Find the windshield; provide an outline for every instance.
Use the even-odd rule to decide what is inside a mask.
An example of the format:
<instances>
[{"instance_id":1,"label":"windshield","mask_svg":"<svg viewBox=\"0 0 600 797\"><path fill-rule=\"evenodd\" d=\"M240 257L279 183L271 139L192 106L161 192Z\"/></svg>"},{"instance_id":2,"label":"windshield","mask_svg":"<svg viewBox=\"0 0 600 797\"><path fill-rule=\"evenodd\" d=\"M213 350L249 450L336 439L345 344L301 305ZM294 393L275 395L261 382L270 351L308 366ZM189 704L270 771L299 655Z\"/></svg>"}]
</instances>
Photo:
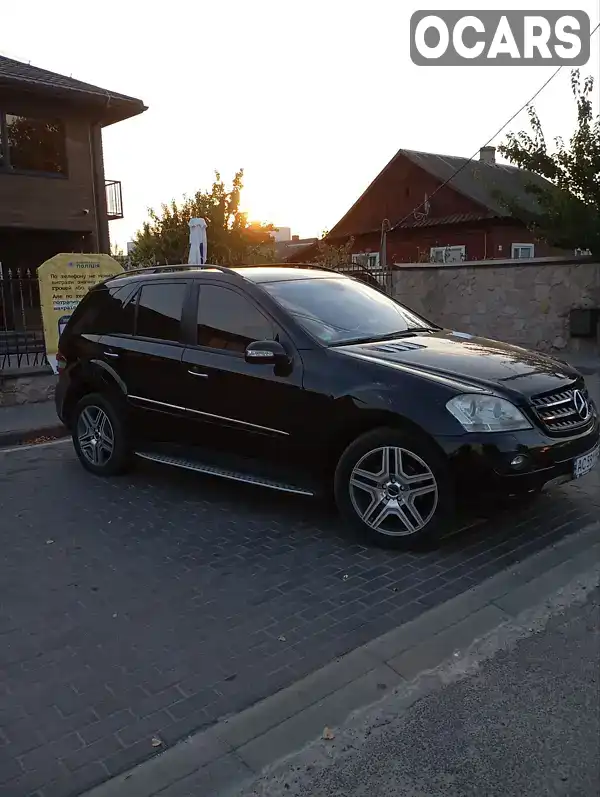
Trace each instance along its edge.
<instances>
[{"instance_id":1,"label":"windshield","mask_svg":"<svg viewBox=\"0 0 600 797\"><path fill-rule=\"evenodd\" d=\"M436 327L377 290L361 282L346 278L293 280L265 283L261 286L284 308L288 311L303 328L323 343L330 345L381 339L396 334L401 335L414 330L434 330Z\"/></svg>"}]
</instances>

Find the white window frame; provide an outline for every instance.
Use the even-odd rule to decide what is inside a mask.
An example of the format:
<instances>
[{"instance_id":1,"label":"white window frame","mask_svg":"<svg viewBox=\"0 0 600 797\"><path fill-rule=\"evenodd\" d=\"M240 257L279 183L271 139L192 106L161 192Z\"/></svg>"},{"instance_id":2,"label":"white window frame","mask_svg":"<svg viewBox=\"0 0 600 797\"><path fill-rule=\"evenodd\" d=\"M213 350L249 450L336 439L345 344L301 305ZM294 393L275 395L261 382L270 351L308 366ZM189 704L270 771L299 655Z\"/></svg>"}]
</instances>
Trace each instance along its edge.
<instances>
[{"instance_id":1,"label":"white window frame","mask_svg":"<svg viewBox=\"0 0 600 797\"><path fill-rule=\"evenodd\" d=\"M366 268L371 270L380 268L380 252L363 252L361 253L355 253L351 255L352 263L362 265Z\"/></svg>"},{"instance_id":2,"label":"white window frame","mask_svg":"<svg viewBox=\"0 0 600 797\"><path fill-rule=\"evenodd\" d=\"M463 261L466 259L466 245L454 245L452 246L441 246L431 247L430 252L430 261L433 263L445 264L449 262L451 263ZM454 260L448 260L447 257L450 252L460 252L460 261ZM442 254L442 260L435 259L437 254Z\"/></svg>"},{"instance_id":3,"label":"white window frame","mask_svg":"<svg viewBox=\"0 0 600 797\"><path fill-rule=\"evenodd\" d=\"M532 259L535 255L535 247L533 243L511 243L511 259ZM530 254L526 256L522 256L518 254L518 250L527 248L530 252Z\"/></svg>"}]
</instances>

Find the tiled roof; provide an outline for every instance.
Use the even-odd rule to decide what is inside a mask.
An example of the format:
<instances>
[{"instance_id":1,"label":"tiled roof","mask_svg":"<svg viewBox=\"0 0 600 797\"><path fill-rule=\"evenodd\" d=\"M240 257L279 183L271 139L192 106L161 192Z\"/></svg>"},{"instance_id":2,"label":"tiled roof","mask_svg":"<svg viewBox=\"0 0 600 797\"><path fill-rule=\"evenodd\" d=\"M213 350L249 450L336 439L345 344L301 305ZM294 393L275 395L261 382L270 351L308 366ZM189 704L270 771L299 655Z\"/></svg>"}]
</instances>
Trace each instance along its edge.
<instances>
[{"instance_id":1,"label":"tiled roof","mask_svg":"<svg viewBox=\"0 0 600 797\"><path fill-rule=\"evenodd\" d=\"M130 106L132 112L128 113L129 117L146 109L141 100L74 79L66 76L0 55L0 85L25 88L39 92L68 96L75 100L91 102L101 100L108 100L121 106Z\"/></svg>"},{"instance_id":2,"label":"tiled roof","mask_svg":"<svg viewBox=\"0 0 600 797\"><path fill-rule=\"evenodd\" d=\"M452 188L487 208L495 215L509 216L508 210L498 201L497 194L511 199L529 213L535 213L540 210L537 200L526 188L529 183L547 188L552 187L550 183L535 174L513 166L501 163L491 163L454 156L448 156L401 149L398 154L406 157L442 182L451 178L449 184Z\"/></svg>"},{"instance_id":3,"label":"tiled roof","mask_svg":"<svg viewBox=\"0 0 600 797\"><path fill-rule=\"evenodd\" d=\"M408 219L397 226L402 229L408 228L425 227L456 224L495 218L502 214L490 212L472 213L457 213L441 217L427 217L415 219L415 218Z\"/></svg>"}]
</instances>

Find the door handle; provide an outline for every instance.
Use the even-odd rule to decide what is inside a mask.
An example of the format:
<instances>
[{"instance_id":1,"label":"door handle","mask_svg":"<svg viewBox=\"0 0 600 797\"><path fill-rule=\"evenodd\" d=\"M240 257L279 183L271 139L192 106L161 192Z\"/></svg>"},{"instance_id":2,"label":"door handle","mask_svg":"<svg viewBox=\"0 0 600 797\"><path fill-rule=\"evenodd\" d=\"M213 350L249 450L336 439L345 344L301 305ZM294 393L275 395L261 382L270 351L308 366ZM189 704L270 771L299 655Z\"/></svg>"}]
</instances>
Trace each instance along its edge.
<instances>
[{"instance_id":1,"label":"door handle","mask_svg":"<svg viewBox=\"0 0 600 797\"><path fill-rule=\"evenodd\" d=\"M207 379L208 379L208 374L196 370L190 369L188 369L188 373L193 376L202 378Z\"/></svg>"},{"instance_id":2,"label":"door handle","mask_svg":"<svg viewBox=\"0 0 600 797\"><path fill-rule=\"evenodd\" d=\"M107 351L103 351L104 355L111 358L118 358L120 354L116 353Z\"/></svg>"}]
</instances>

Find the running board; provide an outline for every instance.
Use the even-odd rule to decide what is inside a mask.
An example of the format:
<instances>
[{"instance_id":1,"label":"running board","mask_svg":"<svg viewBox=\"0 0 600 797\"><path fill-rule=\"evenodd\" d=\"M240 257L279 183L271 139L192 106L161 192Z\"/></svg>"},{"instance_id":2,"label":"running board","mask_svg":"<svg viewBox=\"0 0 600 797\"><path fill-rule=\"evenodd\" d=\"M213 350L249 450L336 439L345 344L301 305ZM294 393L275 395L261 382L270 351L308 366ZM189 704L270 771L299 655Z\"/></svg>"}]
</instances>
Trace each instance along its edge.
<instances>
[{"instance_id":1,"label":"running board","mask_svg":"<svg viewBox=\"0 0 600 797\"><path fill-rule=\"evenodd\" d=\"M135 455L140 458L162 464L208 475L249 484L288 493L309 496L316 495L313 490L298 486L284 483L268 477L232 470L215 465L199 461L156 452L136 451Z\"/></svg>"}]
</instances>

